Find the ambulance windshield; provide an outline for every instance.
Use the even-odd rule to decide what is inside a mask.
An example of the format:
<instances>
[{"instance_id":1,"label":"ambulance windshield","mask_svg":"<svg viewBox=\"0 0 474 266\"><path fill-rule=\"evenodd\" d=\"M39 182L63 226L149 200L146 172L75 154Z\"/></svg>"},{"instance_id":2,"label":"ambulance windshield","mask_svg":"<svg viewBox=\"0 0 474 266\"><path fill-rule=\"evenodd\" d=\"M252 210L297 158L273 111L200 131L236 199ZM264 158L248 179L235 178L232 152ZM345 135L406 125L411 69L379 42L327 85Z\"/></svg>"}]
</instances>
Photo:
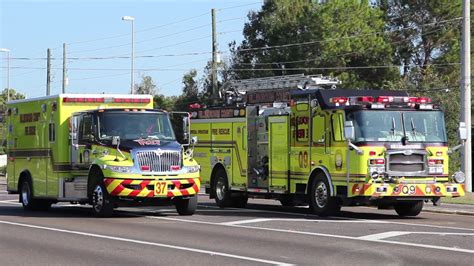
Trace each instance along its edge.
<instances>
[{"instance_id":1,"label":"ambulance windshield","mask_svg":"<svg viewBox=\"0 0 474 266\"><path fill-rule=\"evenodd\" d=\"M394 142L400 142L404 136L411 142L427 142L442 143L447 142L443 112L439 111L387 111L383 110L377 111L365 111L358 111L347 114L346 119L353 122L355 131L355 142L369 142L373 141Z\"/></svg>"},{"instance_id":2,"label":"ambulance windshield","mask_svg":"<svg viewBox=\"0 0 474 266\"><path fill-rule=\"evenodd\" d=\"M150 139L171 140L175 140L175 138L169 118L166 114L162 113L125 112L104 112L98 114L99 134L99 138L102 140L111 140L113 136L118 136L122 139L134 140L137 139Z\"/></svg>"}]
</instances>

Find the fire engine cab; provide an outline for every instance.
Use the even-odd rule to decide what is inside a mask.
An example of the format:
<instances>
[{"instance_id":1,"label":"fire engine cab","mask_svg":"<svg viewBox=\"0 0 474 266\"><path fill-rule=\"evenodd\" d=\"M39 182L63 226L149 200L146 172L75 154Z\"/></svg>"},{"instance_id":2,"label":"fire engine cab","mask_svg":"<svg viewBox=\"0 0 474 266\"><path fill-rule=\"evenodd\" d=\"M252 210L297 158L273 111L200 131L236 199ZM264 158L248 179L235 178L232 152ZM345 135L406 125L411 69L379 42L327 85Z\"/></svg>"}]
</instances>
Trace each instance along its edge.
<instances>
[{"instance_id":1,"label":"fire engine cab","mask_svg":"<svg viewBox=\"0 0 474 266\"><path fill-rule=\"evenodd\" d=\"M419 214L425 201L437 202L440 197L456 197L464 195L464 176L460 171L450 178L448 174L449 153L461 146L448 149L443 111L427 97L410 97L406 92L382 90L359 90L337 89L338 80L317 76L292 75L288 76L232 81L225 85L226 102L218 107L194 108L190 111L192 115L191 134L200 140L193 155L201 166L202 180L211 198L221 207L231 206L244 207L249 197L278 199L284 207L308 203L311 211L319 215L332 215L342 206L373 205L393 208L400 216L415 216ZM465 128L460 127L461 137L465 137Z\"/></svg>"}]
</instances>

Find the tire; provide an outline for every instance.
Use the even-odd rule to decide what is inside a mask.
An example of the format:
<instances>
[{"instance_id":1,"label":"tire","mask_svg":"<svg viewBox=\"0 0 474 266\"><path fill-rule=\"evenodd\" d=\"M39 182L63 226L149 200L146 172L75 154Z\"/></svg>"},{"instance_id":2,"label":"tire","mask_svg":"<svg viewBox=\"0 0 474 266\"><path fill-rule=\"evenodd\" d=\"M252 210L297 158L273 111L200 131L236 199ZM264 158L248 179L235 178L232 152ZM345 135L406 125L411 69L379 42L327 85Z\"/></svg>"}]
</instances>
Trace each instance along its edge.
<instances>
[{"instance_id":1,"label":"tire","mask_svg":"<svg viewBox=\"0 0 474 266\"><path fill-rule=\"evenodd\" d=\"M399 202L395 204L394 203L394 208L398 215L403 217L406 216L417 216L422 210L424 203L423 201L412 201L408 202Z\"/></svg>"},{"instance_id":2,"label":"tire","mask_svg":"<svg viewBox=\"0 0 474 266\"><path fill-rule=\"evenodd\" d=\"M114 203L107 191L104 185L102 180L101 180L95 184L91 193L91 197L92 210L95 216L100 217L109 217L112 215L114 207Z\"/></svg>"},{"instance_id":3,"label":"tire","mask_svg":"<svg viewBox=\"0 0 474 266\"><path fill-rule=\"evenodd\" d=\"M311 212L320 216L329 216L334 214L340 211L341 206L337 198L330 196L330 187L326 177L322 174L317 174L310 184L309 203L309 207Z\"/></svg>"},{"instance_id":4,"label":"tire","mask_svg":"<svg viewBox=\"0 0 474 266\"><path fill-rule=\"evenodd\" d=\"M197 209L198 197L197 195L194 196L187 199L177 199L175 203L175 206L177 211L179 215L193 215Z\"/></svg>"},{"instance_id":5,"label":"tire","mask_svg":"<svg viewBox=\"0 0 474 266\"><path fill-rule=\"evenodd\" d=\"M50 209L51 205L51 201L39 199L35 199L33 196L32 189L32 183L30 178L24 178L21 183L20 200L25 211L46 211Z\"/></svg>"},{"instance_id":6,"label":"tire","mask_svg":"<svg viewBox=\"0 0 474 266\"><path fill-rule=\"evenodd\" d=\"M248 200L248 196L242 195L241 196L233 197L232 200L232 207L239 208L245 208L247 206Z\"/></svg>"},{"instance_id":7,"label":"tire","mask_svg":"<svg viewBox=\"0 0 474 266\"><path fill-rule=\"evenodd\" d=\"M225 170L221 168L220 168L215 172L214 179L214 183L212 187L215 198L216 205L222 208L231 206L232 202L231 196L231 192L228 185L228 179Z\"/></svg>"}]
</instances>

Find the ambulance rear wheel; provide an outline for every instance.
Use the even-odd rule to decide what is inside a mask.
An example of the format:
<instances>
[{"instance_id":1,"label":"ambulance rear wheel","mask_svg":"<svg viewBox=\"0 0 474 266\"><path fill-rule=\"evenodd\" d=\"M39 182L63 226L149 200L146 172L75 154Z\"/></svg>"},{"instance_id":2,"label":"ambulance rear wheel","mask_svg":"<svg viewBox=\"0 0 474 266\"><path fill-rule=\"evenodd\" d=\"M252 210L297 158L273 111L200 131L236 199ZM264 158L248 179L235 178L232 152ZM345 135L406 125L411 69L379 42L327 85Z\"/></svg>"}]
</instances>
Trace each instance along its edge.
<instances>
[{"instance_id":1,"label":"ambulance rear wheel","mask_svg":"<svg viewBox=\"0 0 474 266\"><path fill-rule=\"evenodd\" d=\"M187 199L177 199L175 203L175 206L177 211L179 215L193 215L197 209L198 197L199 196L195 195Z\"/></svg>"},{"instance_id":2,"label":"ambulance rear wheel","mask_svg":"<svg viewBox=\"0 0 474 266\"><path fill-rule=\"evenodd\" d=\"M423 201L411 201L409 202L399 202L395 204L394 203L394 208L398 215L401 216L417 216L422 210L424 203Z\"/></svg>"},{"instance_id":3,"label":"ambulance rear wheel","mask_svg":"<svg viewBox=\"0 0 474 266\"><path fill-rule=\"evenodd\" d=\"M46 200L38 199L33 198L32 187L32 183L30 179L26 178L22 180L21 188L20 197L24 210L31 211L46 211L50 209L52 203L51 202Z\"/></svg>"},{"instance_id":4,"label":"ambulance rear wheel","mask_svg":"<svg viewBox=\"0 0 474 266\"><path fill-rule=\"evenodd\" d=\"M226 173L224 169L220 168L215 172L213 189L214 191L216 205L222 208L230 206L232 202L231 196L231 192L228 185L228 179Z\"/></svg>"},{"instance_id":5,"label":"ambulance rear wheel","mask_svg":"<svg viewBox=\"0 0 474 266\"><path fill-rule=\"evenodd\" d=\"M340 211L341 206L337 198L330 196L330 186L327 180L323 174L318 174L312 181L310 186L309 201L310 210L315 214L322 216L328 216L333 215L339 211Z\"/></svg>"},{"instance_id":6,"label":"ambulance rear wheel","mask_svg":"<svg viewBox=\"0 0 474 266\"><path fill-rule=\"evenodd\" d=\"M92 201L91 199L92 205L93 214L99 217L109 217L111 216L113 212L114 204L111 198L102 182L99 181L94 187L92 193Z\"/></svg>"}]
</instances>

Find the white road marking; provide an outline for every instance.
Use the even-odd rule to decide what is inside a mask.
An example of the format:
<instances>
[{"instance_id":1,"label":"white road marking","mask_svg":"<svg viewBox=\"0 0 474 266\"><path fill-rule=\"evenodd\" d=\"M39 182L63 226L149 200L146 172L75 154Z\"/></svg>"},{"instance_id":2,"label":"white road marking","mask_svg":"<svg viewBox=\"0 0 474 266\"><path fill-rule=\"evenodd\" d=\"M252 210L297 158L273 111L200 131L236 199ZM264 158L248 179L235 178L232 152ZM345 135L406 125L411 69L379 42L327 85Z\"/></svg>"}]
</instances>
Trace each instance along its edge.
<instances>
[{"instance_id":1,"label":"white road marking","mask_svg":"<svg viewBox=\"0 0 474 266\"><path fill-rule=\"evenodd\" d=\"M388 231L390 232L386 232L374 234L358 237L358 239L371 241L375 240L379 240L387 238L396 237L398 236L410 234L410 232L404 231Z\"/></svg>"},{"instance_id":2,"label":"white road marking","mask_svg":"<svg viewBox=\"0 0 474 266\"><path fill-rule=\"evenodd\" d=\"M294 222L308 222L325 223L323 222L332 223L380 223L380 221L372 220L325 220L317 219L319 220L301 219L300 219L278 218L259 218L255 219L241 220L236 221L224 222L218 224L225 225L236 225L252 223L267 222L275 221Z\"/></svg>"},{"instance_id":3,"label":"white road marking","mask_svg":"<svg viewBox=\"0 0 474 266\"><path fill-rule=\"evenodd\" d=\"M267 231L287 233L291 234L306 235L325 237L341 239L357 240L360 241L375 242L391 244L405 246L409 246L420 247L439 250L445 250L466 253L474 254L474 250L458 248L454 247L449 247L430 245L411 243L391 241L379 239L365 239L358 237L338 235L300 231L291 230L260 227L241 225L231 225L219 223L200 221L189 220L176 218L164 217L146 216L146 218L165 220L179 221L189 223L205 224L207 225L233 227Z\"/></svg>"},{"instance_id":4,"label":"white road marking","mask_svg":"<svg viewBox=\"0 0 474 266\"><path fill-rule=\"evenodd\" d=\"M389 232L377 233L379 234L374 234L358 237L359 239L366 240L380 240L388 238L400 236L405 235L414 234L435 235L446 236L450 235L457 236L474 236L474 233L461 233L441 232L423 232L403 231L387 231Z\"/></svg>"},{"instance_id":5,"label":"white road marking","mask_svg":"<svg viewBox=\"0 0 474 266\"><path fill-rule=\"evenodd\" d=\"M293 265L287 263L276 261L262 259L219 252L201 249L166 244L154 242L144 241L119 237L116 237L91 233L76 231L61 229L50 227L39 226L35 225L20 223L5 221L0 220L0 224L5 224L29 228L38 229L69 234L98 238L138 244L152 246L181 250L204 254L213 255L243 260L268 264L279 265Z\"/></svg>"}]
</instances>

